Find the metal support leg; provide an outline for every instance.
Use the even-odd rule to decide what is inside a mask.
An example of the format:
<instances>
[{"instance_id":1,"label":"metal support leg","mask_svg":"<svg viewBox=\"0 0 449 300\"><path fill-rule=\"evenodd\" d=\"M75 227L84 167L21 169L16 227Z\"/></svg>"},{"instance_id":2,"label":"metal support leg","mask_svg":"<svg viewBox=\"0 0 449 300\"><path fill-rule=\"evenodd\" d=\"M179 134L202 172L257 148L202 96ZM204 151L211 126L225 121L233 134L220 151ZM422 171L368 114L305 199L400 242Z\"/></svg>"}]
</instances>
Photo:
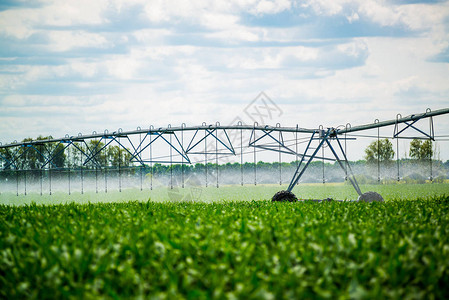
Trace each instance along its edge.
<instances>
[{"instance_id":1,"label":"metal support leg","mask_svg":"<svg viewBox=\"0 0 449 300\"><path fill-rule=\"evenodd\" d=\"M219 188L219 175L218 158L218 139L215 139L215 150L216 150L215 154L216 170L216 187Z\"/></svg>"},{"instance_id":2,"label":"metal support leg","mask_svg":"<svg viewBox=\"0 0 449 300\"><path fill-rule=\"evenodd\" d=\"M318 146L313 153L309 158L306 164L301 168L303 162L309 149L310 149L310 145L316 133L316 132L313 133L310 139L302 158L289 185L287 191L291 192L293 188L297 183L311 162L313 160L325 141L328 137L330 133L330 130L326 130L328 131L321 137L321 141Z\"/></svg>"},{"instance_id":3,"label":"metal support leg","mask_svg":"<svg viewBox=\"0 0 449 300\"><path fill-rule=\"evenodd\" d=\"M296 129L295 136L295 147L296 157L295 155L296 159L296 165L297 169L299 166L298 149L298 130L299 126L297 123L296 127L297 131Z\"/></svg>"},{"instance_id":4,"label":"metal support leg","mask_svg":"<svg viewBox=\"0 0 449 300\"><path fill-rule=\"evenodd\" d=\"M52 188L51 173L51 166L48 170L49 178L49 195L52 195Z\"/></svg>"},{"instance_id":5,"label":"metal support leg","mask_svg":"<svg viewBox=\"0 0 449 300\"><path fill-rule=\"evenodd\" d=\"M282 185L282 162L281 153L282 155L281 150L281 146L280 142L278 146L279 156L279 185ZM282 135L280 131L279 133L279 140L283 139L282 138Z\"/></svg>"},{"instance_id":6,"label":"metal support leg","mask_svg":"<svg viewBox=\"0 0 449 300\"><path fill-rule=\"evenodd\" d=\"M144 190L143 189L143 166L141 165L139 166L140 172L140 191Z\"/></svg>"},{"instance_id":7,"label":"metal support leg","mask_svg":"<svg viewBox=\"0 0 449 300\"><path fill-rule=\"evenodd\" d=\"M173 189L173 155L172 151L173 147L171 146L172 144L172 137L171 133L169 137L170 141L170 159L170 189Z\"/></svg>"},{"instance_id":8,"label":"metal support leg","mask_svg":"<svg viewBox=\"0 0 449 300\"><path fill-rule=\"evenodd\" d=\"M27 176L26 174L27 170L24 170L24 194L26 197L27 193Z\"/></svg>"},{"instance_id":9,"label":"metal support leg","mask_svg":"<svg viewBox=\"0 0 449 300\"><path fill-rule=\"evenodd\" d=\"M95 179L96 185L96 193L98 193L98 167L96 164L95 169L95 178L96 180Z\"/></svg>"},{"instance_id":10,"label":"metal support leg","mask_svg":"<svg viewBox=\"0 0 449 300\"><path fill-rule=\"evenodd\" d=\"M153 179L154 171L152 155L152 137L150 134L150 144L149 148L150 156L150 166L151 170L150 183L150 190L153 190Z\"/></svg>"},{"instance_id":11,"label":"metal support leg","mask_svg":"<svg viewBox=\"0 0 449 300\"><path fill-rule=\"evenodd\" d=\"M244 183L243 178L243 131L244 130L240 129L240 161L240 165L241 181L241 185L242 187Z\"/></svg>"},{"instance_id":12,"label":"metal support leg","mask_svg":"<svg viewBox=\"0 0 449 300\"><path fill-rule=\"evenodd\" d=\"M351 176L348 177L348 178L359 196L363 194L362 193L359 186L351 169L348 161L341 145L337 137L338 144L340 147L340 149L343 154L344 160L346 164L346 166L348 166L351 172ZM332 146L328 139L326 139L326 142L337 161L343 171L345 171L345 167L338 156L336 152Z\"/></svg>"},{"instance_id":13,"label":"metal support leg","mask_svg":"<svg viewBox=\"0 0 449 300\"><path fill-rule=\"evenodd\" d=\"M397 149L396 153L397 159L397 180L399 183L400 179L400 168L399 151L399 138L396 138Z\"/></svg>"},{"instance_id":14,"label":"metal support leg","mask_svg":"<svg viewBox=\"0 0 449 300\"><path fill-rule=\"evenodd\" d=\"M18 172L19 172L17 168L16 171L16 196L19 196L19 177Z\"/></svg>"},{"instance_id":15,"label":"metal support leg","mask_svg":"<svg viewBox=\"0 0 449 300\"><path fill-rule=\"evenodd\" d=\"M71 195L71 180L70 167L68 167L68 194Z\"/></svg>"},{"instance_id":16,"label":"metal support leg","mask_svg":"<svg viewBox=\"0 0 449 300\"><path fill-rule=\"evenodd\" d=\"M84 194L84 178L83 169L81 165L80 169L81 167L81 194Z\"/></svg>"},{"instance_id":17,"label":"metal support leg","mask_svg":"<svg viewBox=\"0 0 449 300\"><path fill-rule=\"evenodd\" d=\"M40 196L44 195L43 194L43 171L44 170L40 169Z\"/></svg>"},{"instance_id":18,"label":"metal support leg","mask_svg":"<svg viewBox=\"0 0 449 300\"><path fill-rule=\"evenodd\" d=\"M207 157L207 133L205 130L205 135L204 139L205 143L204 147L205 147L204 153L205 157L204 165L205 169L205 186L208 187L208 174Z\"/></svg>"},{"instance_id":19,"label":"metal support leg","mask_svg":"<svg viewBox=\"0 0 449 300\"><path fill-rule=\"evenodd\" d=\"M257 185L257 175L256 158L256 141L255 132L254 134L254 140L255 138L253 145L254 143L254 147L253 151L254 150L253 154L254 160L254 185Z\"/></svg>"},{"instance_id":20,"label":"metal support leg","mask_svg":"<svg viewBox=\"0 0 449 300\"><path fill-rule=\"evenodd\" d=\"M181 184L183 189L185 187L184 180L184 166L183 168L184 162L184 157L185 156L181 155ZM181 148L184 149L184 132L182 129L181 134ZM181 128L184 128L186 126L184 122L181 126Z\"/></svg>"}]
</instances>

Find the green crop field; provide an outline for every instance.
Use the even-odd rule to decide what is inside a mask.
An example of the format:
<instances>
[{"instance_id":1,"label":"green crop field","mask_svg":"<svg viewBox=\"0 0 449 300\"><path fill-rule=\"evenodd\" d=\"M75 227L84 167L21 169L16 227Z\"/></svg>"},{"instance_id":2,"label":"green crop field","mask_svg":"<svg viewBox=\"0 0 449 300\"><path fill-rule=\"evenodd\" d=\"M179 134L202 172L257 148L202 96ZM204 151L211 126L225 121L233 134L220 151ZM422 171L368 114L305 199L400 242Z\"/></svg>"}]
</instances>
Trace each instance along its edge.
<instances>
[{"instance_id":1,"label":"green crop field","mask_svg":"<svg viewBox=\"0 0 449 300\"><path fill-rule=\"evenodd\" d=\"M387 201L380 203L336 202L318 202L274 203L267 200L280 186L203 188L202 193L203 201L180 201L181 191L171 191L173 201L161 201L170 197L168 188L156 190L152 195L161 199L148 201L148 192L130 191L97 195L102 198L95 203L85 203L95 198L90 194L69 196L65 194L19 196L2 194L0 208L0 298L11 299L36 298L144 298L167 299L296 299L300 298L359 299L447 299L449 295L449 198L448 185L425 185L362 186L362 190L373 190L381 192ZM316 185L300 186L294 192L302 198L324 198L330 195L337 199L353 198L352 192L346 185ZM108 196L113 202L107 203Z\"/></svg>"},{"instance_id":2,"label":"green crop field","mask_svg":"<svg viewBox=\"0 0 449 300\"><path fill-rule=\"evenodd\" d=\"M157 202L192 200L205 202L224 201L236 201L269 200L278 190L287 189L286 185L266 185L222 186L218 188L212 186L207 187L201 186L188 186L184 188L159 186L152 190L146 189L124 189L120 192L116 189L110 189L107 193L91 191L82 193L74 189L69 196L66 191L54 192L50 195L45 193L41 195L35 192L24 195L22 191L18 196L12 192L0 193L0 204L15 205L21 205L34 203L39 204L63 204L72 202L81 203L103 203L137 201L145 201L149 200ZM426 198L441 195L449 195L449 183L433 184L396 184L374 185L360 185L362 192L375 191L379 193L387 200ZM331 198L341 200L356 200L358 195L350 184L336 183L329 183L325 184L300 184L292 190L300 199L318 199Z\"/></svg>"}]
</instances>

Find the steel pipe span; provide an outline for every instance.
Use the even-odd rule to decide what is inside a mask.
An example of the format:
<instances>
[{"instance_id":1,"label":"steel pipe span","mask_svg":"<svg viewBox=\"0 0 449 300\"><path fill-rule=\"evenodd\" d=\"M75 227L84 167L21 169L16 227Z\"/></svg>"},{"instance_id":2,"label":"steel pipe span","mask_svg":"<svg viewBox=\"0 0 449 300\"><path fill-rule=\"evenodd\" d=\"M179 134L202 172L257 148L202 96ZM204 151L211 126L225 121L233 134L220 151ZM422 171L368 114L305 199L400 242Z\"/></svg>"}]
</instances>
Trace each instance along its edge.
<instances>
[{"instance_id":1,"label":"steel pipe span","mask_svg":"<svg viewBox=\"0 0 449 300\"><path fill-rule=\"evenodd\" d=\"M132 135L157 133L168 134L176 132L183 132L201 130L256 130L261 131L265 130L269 131L288 132L308 133L310 134L318 130L316 129L310 129L291 127L275 127L268 125L261 126L259 125L254 126L250 125L230 125L226 126L214 125L201 125L203 126L175 127L164 127L125 131L119 131L72 136L66 136L62 138L58 138L42 140L36 140L24 142L16 142L0 145L0 148L5 148L29 145L48 143L75 141L82 141L88 139L108 138L115 137L124 137Z\"/></svg>"},{"instance_id":2,"label":"steel pipe span","mask_svg":"<svg viewBox=\"0 0 449 300\"><path fill-rule=\"evenodd\" d=\"M383 127L390 126L403 123L411 122L426 118L430 118L436 116L447 114L449 113L449 108L446 108L433 111L429 110L424 113L418 114L413 114L408 116L395 119L391 120L383 121L376 123L366 124L342 129L338 130L338 134L350 133L355 132L372 129Z\"/></svg>"},{"instance_id":3,"label":"steel pipe span","mask_svg":"<svg viewBox=\"0 0 449 300\"><path fill-rule=\"evenodd\" d=\"M46 143L82 141L88 139L120 137L124 137L132 135L159 133L168 134L176 132L213 129L218 130L251 130L277 132L292 132L312 134L318 132L323 129L315 129L296 127L285 127L265 125L259 125L256 123L253 125L228 125L224 126L215 124L196 126L186 126L150 128L130 131L120 131L97 133L84 135L80 134L73 136L66 135L66 137L43 140L36 140L25 142L14 142L0 145L0 149L20 146L35 145ZM425 113L415 114L395 119L340 129L335 129L331 135L341 135L347 133L352 133L372 129L400 124L410 122L415 122L419 120L449 113L449 108L431 111L429 108Z\"/></svg>"}]
</instances>

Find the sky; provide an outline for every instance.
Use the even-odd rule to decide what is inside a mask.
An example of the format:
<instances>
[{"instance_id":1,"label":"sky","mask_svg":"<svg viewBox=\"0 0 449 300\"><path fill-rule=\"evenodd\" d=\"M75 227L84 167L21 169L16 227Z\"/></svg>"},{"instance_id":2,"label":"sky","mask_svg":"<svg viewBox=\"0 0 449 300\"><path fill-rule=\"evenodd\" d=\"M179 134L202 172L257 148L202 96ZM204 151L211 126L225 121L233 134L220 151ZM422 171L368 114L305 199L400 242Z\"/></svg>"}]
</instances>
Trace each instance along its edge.
<instances>
[{"instance_id":1,"label":"sky","mask_svg":"<svg viewBox=\"0 0 449 300\"><path fill-rule=\"evenodd\" d=\"M249 124L253 122L310 128L335 127L346 124L357 125L392 119L400 112L401 116L449 107L449 1L306 0L302 1L276 0L180 1L114 0L15 1L1 0L0 8L0 142L5 143L41 135L57 137L122 129L175 126L185 123L189 126L214 123L229 124L239 120ZM449 114L434 119L436 134L449 134ZM439 147L442 159L449 159L449 142L441 142ZM262 107L260 103L271 105L272 110L258 115L250 112ZM363 153L360 146L355 158L361 158ZM392 135L392 127L384 133Z\"/></svg>"}]
</instances>

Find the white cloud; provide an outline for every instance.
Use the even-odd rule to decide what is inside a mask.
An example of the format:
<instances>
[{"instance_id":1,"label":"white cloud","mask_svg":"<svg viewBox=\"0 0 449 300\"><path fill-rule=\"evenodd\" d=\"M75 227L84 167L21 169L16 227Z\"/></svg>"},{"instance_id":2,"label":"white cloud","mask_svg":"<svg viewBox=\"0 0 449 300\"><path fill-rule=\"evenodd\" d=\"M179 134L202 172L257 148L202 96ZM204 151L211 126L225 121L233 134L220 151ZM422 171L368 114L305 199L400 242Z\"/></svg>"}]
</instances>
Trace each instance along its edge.
<instances>
[{"instance_id":1,"label":"white cloud","mask_svg":"<svg viewBox=\"0 0 449 300\"><path fill-rule=\"evenodd\" d=\"M286 0L251 0L243 1L239 0L229 1L203 1L199 0L193 1L186 1L182 0L172 1L166 1L156 0L147 2L142 1L145 5L144 12L148 19L156 23L172 21L179 21L179 18L184 18L193 23L196 22L195 19L204 19L208 20L212 16L229 18L234 19L241 12L248 12L252 14L262 15L267 14L275 14L290 9L292 5L292 1ZM223 24L223 20L209 20L211 21ZM225 23L229 22L225 19Z\"/></svg>"},{"instance_id":2,"label":"white cloud","mask_svg":"<svg viewBox=\"0 0 449 300\"><path fill-rule=\"evenodd\" d=\"M394 5L387 1L367 0L337 0L333 1L319 0L309 0L300 5L303 7L310 7L318 15L332 16L344 14L350 23L365 18L370 21L378 24L382 26L390 26L403 25L408 27L413 30L418 30L436 27L444 26L444 19L449 16L449 3L442 3L438 5L420 4Z\"/></svg>"},{"instance_id":3,"label":"white cloud","mask_svg":"<svg viewBox=\"0 0 449 300\"><path fill-rule=\"evenodd\" d=\"M380 2L372 0L367 1L361 1L358 9L359 13L366 17L372 21L381 25L382 26L391 26L395 25L400 22L401 18L401 14L394 5L388 5L384 2Z\"/></svg>"},{"instance_id":4,"label":"white cloud","mask_svg":"<svg viewBox=\"0 0 449 300\"><path fill-rule=\"evenodd\" d=\"M360 18L358 14L359 13L354 12L351 12L351 14L346 16L346 20L347 19L349 23L353 23L354 21L358 21Z\"/></svg>"},{"instance_id":5,"label":"white cloud","mask_svg":"<svg viewBox=\"0 0 449 300\"><path fill-rule=\"evenodd\" d=\"M55 26L59 27L63 26L84 25L97 25L107 21L102 17L102 13L107 7L107 1L90 1L82 0L80 1L57 1L44 3L42 7L32 8L22 8L7 10L0 12L0 32L20 39L24 39L29 37L38 30L36 27L49 26Z\"/></svg>"},{"instance_id":6,"label":"white cloud","mask_svg":"<svg viewBox=\"0 0 449 300\"><path fill-rule=\"evenodd\" d=\"M145 6L144 11L146 16L150 21L158 23L164 21L169 21L170 17L170 14L167 8L164 4L167 1L160 0L158 1L154 1L150 2L146 5Z\"/></svg>"},{"instance_id":7,"label":"white cloud","mask_svg":"<svg viewBox=\"0 0 449 300\"><path fill-rule=\"evenodd\" d=\"M309 7L312 8L315 13L319 15L323 15L330 16L338 14L343 10L343 6L345 3L350 1L342 0L344 1L338 0L333 1L321 0L308 0L303 3L302 2L301 7L305 8Z\"/></svg>"},{"instance_id":8,"label":"white cloud","mask_svg":"<svg viewBox=\"0 0 449 300\"><path fill-rule=\"evenodd\" d=\"M76 61L72 63L71 62L70 67L74 73L81 77L86 78L95 78L100 72L100 67L98 63L90 63L82 61Z\"/></svg>"},{"instance_id":9,"label":"white cloud","mask_svg":"<svg viewBox=\"0 0 449 300\"><path fill-rule=\"evenodd\" d=\"M40 9L36 9L36 13L40 15L40 21L46 25L62 26L83 25L96 25L104 23L107 20L101 15L108 7L108 1L104 0L91 1L87 0L69 0L67 1L53 1L51 4Z\"/></svg>"},{"instance_id":10,"label":"white cloud","mask_svg":"<svg viewBox=\"0 0 449 300\"><path fill-rule=\"evenodd\" d=\"M74 48L105 48L112 45L105 37L100 34L77 30L75 31L52 31L46 32L49 38L49 42L46 46L49 51L61 52L70 50Z\"/></svg>"},{"instance_id":11,"label":"white cloud","mask_svg":"<svg viewBox=\"0 0 449 300\"><path fill-rule=\"evenodd\" d=\"M147 29L142 29L134 31L132 34L137 40L140 43L154 45L163 44L166 37L169 37L172 33L173 32L167 29L157 29L149 28Z\"/></svg>"},{"instance_id":12,"label":"white cloud","mask_svg":"<svg viewBox=\"0 0 449 300\"><path fill-rule=\"evenodd\" d=\"M261 14L274 14L290 9L291 5L291 2L287 0L274 0L270 1L266 0L261 0L250 9L251 12L258 15Z\"/></svg>"},{"instance_id":13,"label":"white cloud","mask_svg":"<svg viewBox=\"0 0 449 300\"><path fill-rule=\"evenodd\" d=\"M116 78L121 79L133 79L137 74L137 70L140 65L139 61L132 57L126 57L118 56L113 58L109 59L104 62L109 74Z\"/></svg>"},{"instance_id":14,"label":"white cloud","mask_svg":"<svg viewBox=\"0 0 449 300\"><path fill-rule=\"evenodd\" d=\"M398 11L401 16L401 20L408 26L412 29L417 30L427 29L431 29L435 27L444 27L444 21L449 15L449 4L442 4L441 6L437 6L420 4L416 4L412 5L407 5L398 7Z\"/></svg>"},{"instance_id":15,"label":"white cloud","mask_svg":"<svg viewBox=\"0 0 449 300\"><path fill-rule=\"evenodd\" d=\"M224 42L228 44L238 44L243 41L246 42L256 42L260 40L257 30L249 29L245 27L241 26L236 26L232 28L211 33L205 34L205 37L219 40Z\"/></svg>"},{"instance_id":16,"label":"white cloud","mask_svg":"<svg viewBox=\"0 0 449 300\"><path fill-rule=\"evenodd\" d=\"M16 10L8 10L0 12L0 33L3 33L4 35L14 37L20 39L25 39L32 35L36 30L31 26L27 23L36 23L37 19L38 19L33 9L18 9Z\"/></svg>"},{"instance_id":17,"label":"white cloud","mask_svg":"<svg viewBox=\"0 0 449 300\"><path fill-rule=\"evenodd\" d=\"M209 13L206 12L200 16L200 23L207 28L215 30L226 29L231 29L236 27L238 23L239 19L237 16L229 14Z\"/></svg>"},{"instance_id":18,"label":"white cloud","mask_svg":"<svg viewBox=\"0 0 449 300\"><path fill-rule=\"evenodd\" d=\"M364 55L366 53L364 52L368 50L368 47L365 41L361 39L357 39L357 40L352 41L349 43L341 44L336 47L340 52L353 57L357 58Z\"/></svg>"}]
</instances>

